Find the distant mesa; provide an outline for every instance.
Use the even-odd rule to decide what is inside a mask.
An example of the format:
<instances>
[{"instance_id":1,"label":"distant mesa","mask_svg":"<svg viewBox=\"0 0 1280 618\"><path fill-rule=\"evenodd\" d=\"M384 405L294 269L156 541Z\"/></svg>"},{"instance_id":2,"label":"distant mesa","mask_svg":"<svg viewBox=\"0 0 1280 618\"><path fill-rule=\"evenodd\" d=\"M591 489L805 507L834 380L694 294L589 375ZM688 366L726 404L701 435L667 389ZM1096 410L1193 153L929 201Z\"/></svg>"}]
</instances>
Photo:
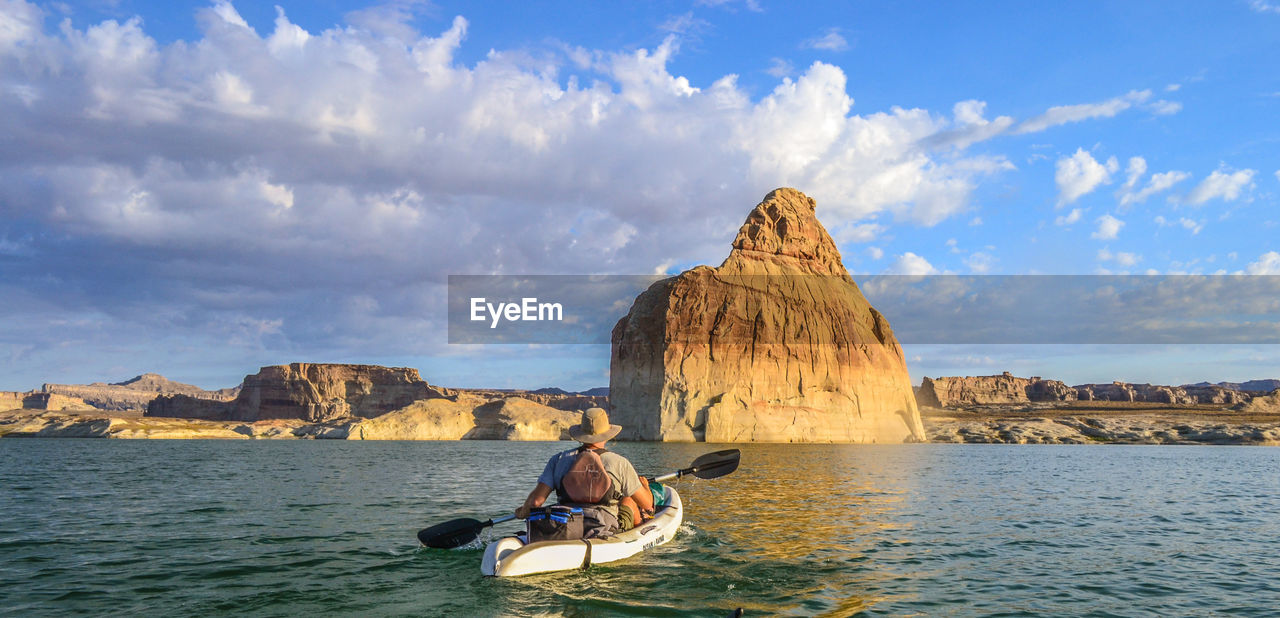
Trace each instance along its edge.
<instances>
[{"instance_id":1,"label":"distant mesa","mask_svg":"<svg viewBox=\"0 0 1280 618\"><path fill-rule=\"evenodd\" d=\"M1230 382L1219 382L1215 384L1207 382L1201 382L1189 385L1184 385L1184 387L1210 387L1215 386L1227 389L1245 392L1268 393L1280 388L1280 379L1258 379L1238 383Z\"/></svg>"},{"instance_id":2,"label":"distant mesa","mask_svg":"<svg viewBox=\"0 0 1280 618\"><path fill-rule=\"evenodd\" d=\"M1193 385L1173 386L1128 383L1117 381L1107 384L1086 384L1071 386L1057 380L1048 380L1038 377L1022 378L1005 371L1002 375L924 378L916 393L918 405L936 408L959 408L977 406L992 406L1050 402L1093 401L1145 403L1158 403L1174 405L1215 405L1232 406L1244 404L1254 397L1252 393L1205 382ZM1272 380L1257 380L1243 384L1264 384Z\"/></svg>"},{"instance_id":3,"label":"distant mesa","mask_svg":"<svg viewBox=\"0 0 1280 618\"><path fill-rule=\"evenodd\" d=\"M834 242L816 217L816 202L795 189L783 188L771 192L751 211L732 244L732 252L718 268L701 266L656 283L636 298L630 310L613 328L609 392L616 422L623 426L625 439L724 442L897 442L925 440L903 353L884 316L870 306L846 270Z\"/></svg>"},{"instance_id":4,"label":"distant mesa","mask_svg":"<svg viewBox=\"0 0 1280 618\"><path fill-rule=\"evenodd\" d=\"M345 364L294 363L289 365L262 367L257 374L246 376L236 397L229 401L206 399L183 394L165 395L155 398L147 408L146 416L246 421L277 419L296 419L313 422L352 418L371 418L409 405L419 400L449 397L450 392L422 381L417 369Z\"/></svg>"},{"instance_id":5,"label":"distant mesa","mask_svg":"<svg viewBox=\"0 0 1280 618\"><path fill-rule=\"evenodd\" d=\"M236 396L238 389L225 389L214 391L208 391L195 386L173 381L154 373L146 373L129 380L108 384L99 382L86 385L44 384L40 392L81 399L93 408L109 411L141 411L147 409L149 403L159 395L174 395L179 394L197 399L215 401L229 401Z\"/></svg>"}]
</instances>

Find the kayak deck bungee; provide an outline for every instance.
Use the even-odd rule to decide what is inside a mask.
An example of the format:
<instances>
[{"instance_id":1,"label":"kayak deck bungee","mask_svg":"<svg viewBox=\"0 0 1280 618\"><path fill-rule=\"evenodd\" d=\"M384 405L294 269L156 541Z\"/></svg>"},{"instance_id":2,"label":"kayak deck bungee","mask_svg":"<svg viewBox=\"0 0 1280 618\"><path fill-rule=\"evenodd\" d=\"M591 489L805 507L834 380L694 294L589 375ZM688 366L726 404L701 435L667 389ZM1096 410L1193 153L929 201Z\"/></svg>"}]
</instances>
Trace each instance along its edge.
<instances>
[{"instance_id":1,"label":"kayak deck bungee","mask_svg":"<svg viewBox=\"0 0 1280 618\"><path fill-rule=\"evenodd\" d=\"M675 489L667 484L665 488L666 498L652 517L630 530L610 537L581 540L563 540L526 543L523 534L501 538L487 546L481 565L482 573L487 576L515 576L585 568L591 565L607 563L627 558L671 540L682 522L683 512L682 503Z\"/></svg>"}]
</instances>

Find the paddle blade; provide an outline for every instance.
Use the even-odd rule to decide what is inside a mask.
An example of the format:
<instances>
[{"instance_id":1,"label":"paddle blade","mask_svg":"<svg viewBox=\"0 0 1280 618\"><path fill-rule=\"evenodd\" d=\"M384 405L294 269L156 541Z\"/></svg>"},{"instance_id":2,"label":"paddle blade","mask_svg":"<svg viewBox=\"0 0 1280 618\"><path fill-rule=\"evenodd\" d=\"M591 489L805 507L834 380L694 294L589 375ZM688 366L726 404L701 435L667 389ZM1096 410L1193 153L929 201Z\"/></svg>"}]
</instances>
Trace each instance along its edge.
<instances>
[{"instance_id":1,"label":"paddle blade","mask_svg":"<svg viewBox=\"0 0 1280 618\"><path fill-rule=\"evenodd\" d=\"M477 538L481 530L485 527L485 523L474 519L466 518L461 518L439 524L420 530L417 534L418 538L423 545L431 548L450 549L466 545Z\"/></svg>"},{"instance_id":2,"label":"paddle blade","mask_svg":"<svg viewBox=\"0 0 1280 618\"><path fill-rule=\"evenodd\" d=\"M742 453L737 449L729 449L705 454L695 459L691 466L693 476L702 479L713 479L728 475L738 468Z\"/></svg>"}]
</instances>

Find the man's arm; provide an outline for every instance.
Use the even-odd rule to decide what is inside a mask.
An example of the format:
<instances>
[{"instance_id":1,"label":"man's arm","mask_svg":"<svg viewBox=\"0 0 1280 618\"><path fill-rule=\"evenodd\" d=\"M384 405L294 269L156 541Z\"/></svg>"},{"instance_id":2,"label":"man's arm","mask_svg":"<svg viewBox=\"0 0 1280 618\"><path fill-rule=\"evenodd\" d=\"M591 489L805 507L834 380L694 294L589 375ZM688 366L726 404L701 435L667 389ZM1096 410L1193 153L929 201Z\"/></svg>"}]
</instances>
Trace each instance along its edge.
<instances>
[{"instance_id":1,"label":"man's arm","mask_svg":"<svg viewBox=\"0 0 1280 618\"><path fill-rule=\"evenodd\" d=\"M528 496L523 504L514 511L517 518L523 519L527 518L532 508L541 507L549 496L552 489L549 485L539 482Z\"/></svg>"}]
</instances>

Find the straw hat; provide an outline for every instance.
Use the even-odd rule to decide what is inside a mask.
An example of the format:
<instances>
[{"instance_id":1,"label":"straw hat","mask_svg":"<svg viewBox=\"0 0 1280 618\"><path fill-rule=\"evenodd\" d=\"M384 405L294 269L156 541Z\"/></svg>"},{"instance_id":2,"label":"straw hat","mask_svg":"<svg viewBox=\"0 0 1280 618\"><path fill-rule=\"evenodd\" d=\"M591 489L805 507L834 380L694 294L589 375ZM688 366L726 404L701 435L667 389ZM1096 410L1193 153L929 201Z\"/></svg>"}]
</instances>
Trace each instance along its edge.
<instances>
[{"instance_id":1,"label":"straw hat","mask_svg":"<svg viewBox=\"0 0 1280 618\"><path fill-rule=\"evenodd\" d=\"M597 407L585 410L582 414L581 423L570 427L568 431L571 438L585 444L595 444L604 442L616 436L622 430L622 426L610 424L607 413L604 409Z\"/></svg>"}]
</instances>

